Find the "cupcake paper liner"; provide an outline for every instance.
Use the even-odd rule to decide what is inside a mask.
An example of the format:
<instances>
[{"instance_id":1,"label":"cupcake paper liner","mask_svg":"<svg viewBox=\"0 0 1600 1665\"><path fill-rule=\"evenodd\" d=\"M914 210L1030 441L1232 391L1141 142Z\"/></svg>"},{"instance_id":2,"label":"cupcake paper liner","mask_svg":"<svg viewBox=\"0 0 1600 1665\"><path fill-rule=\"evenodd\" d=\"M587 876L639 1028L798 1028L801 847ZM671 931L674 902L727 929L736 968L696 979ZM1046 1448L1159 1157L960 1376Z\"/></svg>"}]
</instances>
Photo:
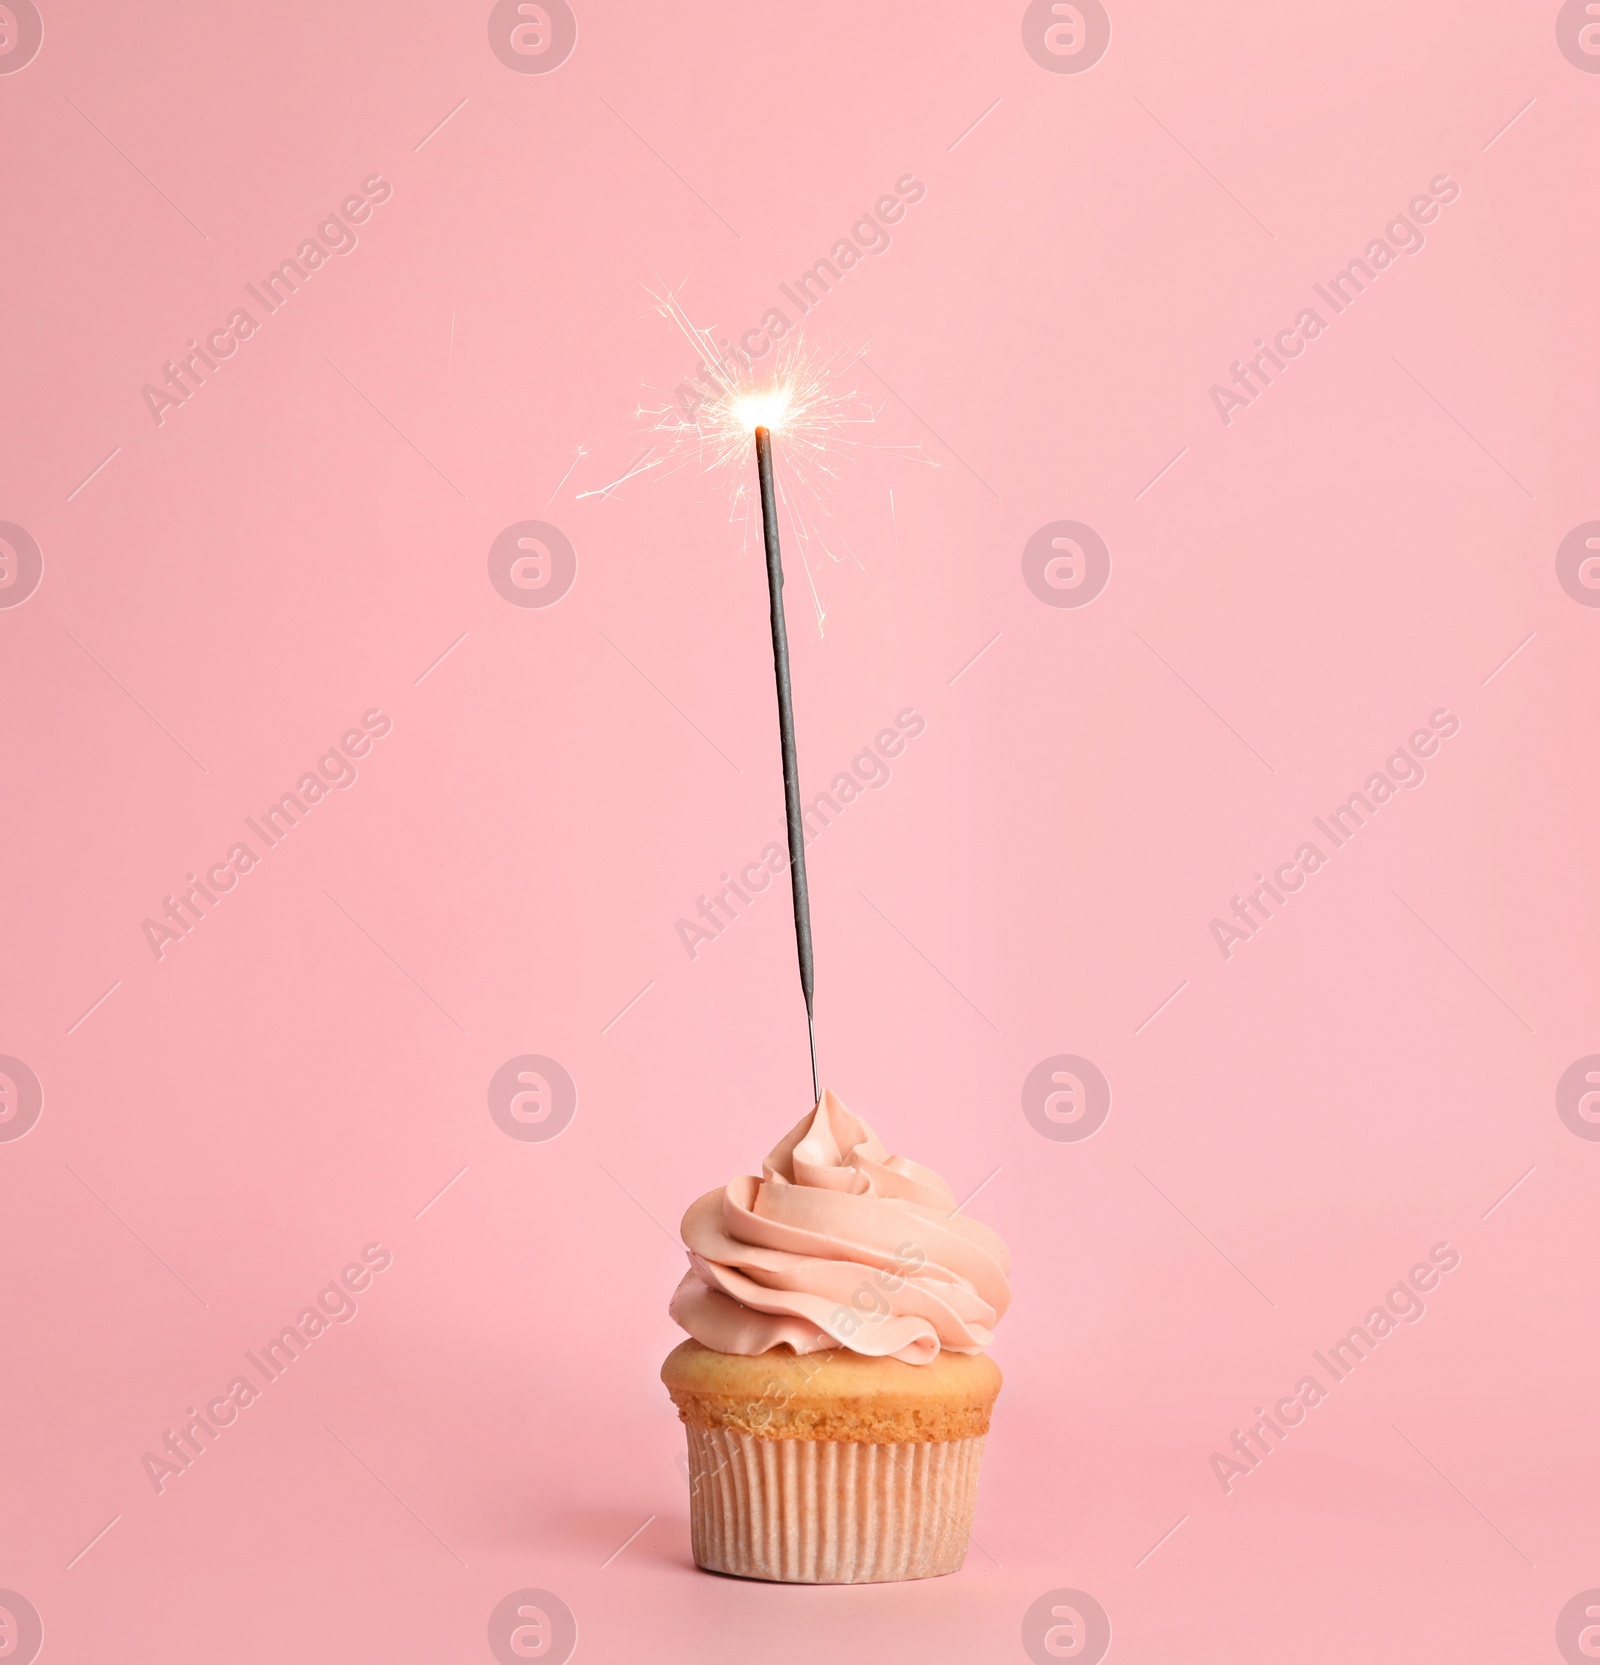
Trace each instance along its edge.
<instances>
[{"instance_id":1,"label":"cupcake paper liner","mask_svg":"<svg viewBox=\"0 0 1600 1665\"><path fill-rule=\"evenodd\" d=\"M937 1576L958 1571L966 1557L984 1437L888 1444L759 1438L725 1429L686 1425L690 1466L692 1547L696 1563L709 1570L769 1581L816 1583L880 1582Z\"/></svg>"}]
</instances>

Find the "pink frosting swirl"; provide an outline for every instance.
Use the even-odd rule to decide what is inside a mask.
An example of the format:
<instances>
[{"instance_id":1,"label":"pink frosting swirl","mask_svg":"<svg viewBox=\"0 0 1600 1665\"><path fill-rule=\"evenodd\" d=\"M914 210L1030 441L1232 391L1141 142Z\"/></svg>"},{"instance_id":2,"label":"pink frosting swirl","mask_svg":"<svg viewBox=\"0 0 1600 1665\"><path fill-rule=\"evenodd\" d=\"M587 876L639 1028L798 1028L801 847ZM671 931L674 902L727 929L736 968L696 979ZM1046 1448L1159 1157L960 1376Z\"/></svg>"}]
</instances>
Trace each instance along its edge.
<instances>
[{"instance_id":1,"label":"pink frosting swirl","mask_svg":"<svg viewBox=\"0 0 1600 1665\"><path fill-rule=\"evenodd\" d=\"M962 1215L947 1183L932 1171L888 1152L868 1127L827 1090L818 1105L767 1155L761 1179L744 1175L690 1205L681 1227L691 1266L672 1298L670 1316L704 1346L727 1354L754 1355L783 1344L800 1354L838 1348L920 1364L931 1363L941 1350L980 1353L1009 1303L1009 1254L995 1231Z\"/></svg>"}]
</instances>

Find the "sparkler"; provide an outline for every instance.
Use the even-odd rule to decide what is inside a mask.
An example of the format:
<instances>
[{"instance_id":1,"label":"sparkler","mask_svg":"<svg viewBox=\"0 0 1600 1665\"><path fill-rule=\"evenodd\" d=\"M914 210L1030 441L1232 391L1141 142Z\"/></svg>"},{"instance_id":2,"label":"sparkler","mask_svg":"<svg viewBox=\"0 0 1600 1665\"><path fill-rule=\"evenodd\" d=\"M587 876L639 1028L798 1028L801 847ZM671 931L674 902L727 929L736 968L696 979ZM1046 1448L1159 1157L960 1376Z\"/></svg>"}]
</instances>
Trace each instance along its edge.
<instances>
[{"instance_id":1,"label":"sparkler","mask_svg":"<svg viewBox=\"0 0 1600 1665\"><path fill-rule=\"evenodd\" d=\"M814 1104L821 1099L814 1023L814 966L799 778L779 536L779 501L774 469L773 430L781 430L785 443L785 462L811 502L821 505L814 486L818 477L833 472L829 444L847 443L850 426L873 420L874 412L858 410L855 392L841 392L840 365L797 350L779 354L769 381L756 382L745 362L718 350L713 337L692 325L674 298L659 303L701 356L700 386L679 385L677 404L649 413L658 431L670 434L674 450L693 445L703 466L742 473L754 438L768 588L794 924L801 986L806 1008ZM817 527L790 492L785 497L804 555ZM820 625L823 615L808 559L803 561Z\"/></svg>"},{"instance_id":2,"label":"sparkler","mask_svg":"<svg viewBox=\"0 0 1600 1665\"><path fill-rule=\"evenodd\" d=\"M850 367L842 358L827 359L789 342L778 348L766 379L758 379L750 360L693 325L673 295L656 303L700 356L695 382L679 384L673 404L641 412L668 441L669 453L695 452L702 467L725 471L741 482L735 489L735 501L745 500L749 445L754 440L768 587L794 923L801 985L806 1007L814 1103L820 1099L814 1024L814 966L791 680L783 595L784 580L779 541L780 480L775 476L773 435L780 432L784 443L782 503L795 529L820 628L824 616L807 551L814 540L822 545L820 482L833 474L839 453L857 443L851 430L875 421L876 415L844 381Z\"/></svg>"},{"instance_id":3,"label":"sparkler","mask_svg":"<svg viewBox=\"0 0 1600 1665\"><path fill-rule=\"evenodd\" d=\"M783 597L783 579L772 463L772 437L764 420L753 426L763 525L770 606L770 621L777 694L793 910L801 984L806 1006L814 1102L820 1101L814 1026L814 970L798 766L794 734L792 696ZM749 401L756 408L746 413L779 420L787 401L786 389L763 402Z\"/></svg>"}]
</instances>

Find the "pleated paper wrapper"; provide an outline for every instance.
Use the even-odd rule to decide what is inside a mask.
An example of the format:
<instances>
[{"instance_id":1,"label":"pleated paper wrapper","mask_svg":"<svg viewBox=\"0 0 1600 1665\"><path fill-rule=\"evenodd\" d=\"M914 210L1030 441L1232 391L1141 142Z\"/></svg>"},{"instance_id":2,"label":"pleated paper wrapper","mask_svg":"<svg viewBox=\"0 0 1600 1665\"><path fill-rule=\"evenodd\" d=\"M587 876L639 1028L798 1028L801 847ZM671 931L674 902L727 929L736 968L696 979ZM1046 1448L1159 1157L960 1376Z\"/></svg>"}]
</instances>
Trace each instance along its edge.
<instances>
[{"instance_id":1,"label":"pleated paper wrapper","mask_svg":"<svg viewBox=\"0 0 1600 1665\"><path fill-rule=\"evenodd\" d=\"M692 1548L697 1564L709 1570L769 1581L816 1583L880 1582L938 1576L959 1570L966 1556L984 1437L889 1444L756 1438L723 1428L686 1425L690 1467Z\"/></svg>"}]
</instances>

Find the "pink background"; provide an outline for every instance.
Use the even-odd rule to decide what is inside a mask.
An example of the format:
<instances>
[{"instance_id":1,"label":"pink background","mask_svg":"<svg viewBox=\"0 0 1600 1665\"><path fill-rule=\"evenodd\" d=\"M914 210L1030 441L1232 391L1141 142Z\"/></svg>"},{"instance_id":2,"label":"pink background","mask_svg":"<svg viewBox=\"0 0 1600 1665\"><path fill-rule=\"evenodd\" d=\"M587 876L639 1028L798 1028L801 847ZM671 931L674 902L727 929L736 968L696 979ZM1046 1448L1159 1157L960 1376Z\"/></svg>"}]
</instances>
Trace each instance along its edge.
<instances>
[{"instance_id":1,"label":"pink background","mask_svg":"<svg viewBox=\"0 0 1600 1665\"><path fill-rule=\"evenodd\" d=\"M0 1150L5 1309L0 1582L38 1607L47 1661L489 1660L488 1613L519 1587L553 1590L577 1615L579 1659L1024 1659L1023 1613L1052 1588L1089 1591L1123 1660L1557 1660L1556 1614L1600 1578L1594 1325L1600 1152L1557 1115L1557 1077L1599 1047L1594 743L1600 616L1556 582L1556 545L1597 508L1599 81L1558 50L1557 6L1113 4L1111 49L1086 74L1051 74L1023 49L1022 8L579 4L577 47L554 74L516 74L489 49L487 8L111 6L45 0L43 49L1 84L5 400L0 511L43 549L43 582L0 619L3 917L0 1046L44 1083L38 1125ZM759 1158L807 1106L804 1029L781 890L690 960L673 923L782 830L762 564L720 481L658 467L601 496L655 440L634 413L694 368L649 295L671 284L699 323L742 329L908 171L928 192L805 322L808 343L868 361L847 378L881 414L829 503L852 554L817 563L820 636L791 542L790 620L802 770L817 790L906 706L928 729L811 850L823 1075L891 1146L937 1168L1013 1246L1016 1301L993 1350L1006 1374L966 1570L931 1585L779 1589L698 1575L689 1563L681 1432L658 1380L683 1207ZM1225 1495L1208 1460L1440 1240L1462 1263L1282 1447ZM394 728L225 902L157 961L140 924L375 706ZM1443 706L1461 730L1271 923L1224 960L1207 925ZM206 1454L157 1494L140 1461L373 1240L394 1264ZM338 257L158 427L140 393L374 173L394 188ZM1207 392L1443 172L1461 193L1359 301L1226 427ZM520 1053L555 1057L578 1083L577 1116L552 1142L512 1140L488 1114L488 1078ZM490 542L527 518L554 522L577 549L577 582L554 608L511 606L487 580ZM1109 1120L1087 1141L1044 1139L1022 1113L1022 1079L1054 1053L1090 1057L1113 1086ZM1088 523L1111 549L1111 582L1088 607L1048 607L1022 581L1024 542L1057 519Z\"/></svg>"}]
</instances>

